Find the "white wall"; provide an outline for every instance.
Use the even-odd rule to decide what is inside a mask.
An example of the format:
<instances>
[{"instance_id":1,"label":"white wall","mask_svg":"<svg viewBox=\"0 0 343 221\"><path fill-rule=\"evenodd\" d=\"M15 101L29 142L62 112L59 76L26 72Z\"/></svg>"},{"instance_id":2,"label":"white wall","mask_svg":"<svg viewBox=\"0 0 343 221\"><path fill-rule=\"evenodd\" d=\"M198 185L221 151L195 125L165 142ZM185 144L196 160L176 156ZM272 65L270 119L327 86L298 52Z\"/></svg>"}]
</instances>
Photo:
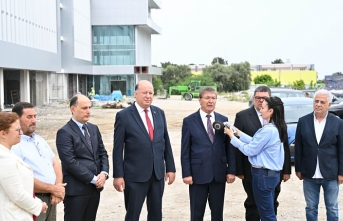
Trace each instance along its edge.
<instances>
[{"instance_id":1,"label":"white wall","mask_svg":"<svg viewBox=\"0 0 343 221\"><path fill-rule=\"evenodd\" d=\"M51 52L57 53L57 25L56 4L56 0L0 0L0 40L33 48Z\"/></svg>"},{"instance_id":2,"label":"white wall","mask_svg":"<svg viewBox=\"0 0 343 221\"><path fill-rule=\"evenodd\" d=\"M150 66L151 64L151 36L150 32L147 32L146 29L140 27L136 27L135 34L136 32L136 65L145 65Z\"/></svg>"},{"instance_id":3,"label":"white wall","mask_svg":"<svg viewBox=\"0 0 343 221\"><path fill-rule=\"evenodd\" d=\"M147 24L148 14L148 0L91 0L91 5L92 25L133 25L140 24L138 25Z\"/></svg>"},{"instance_id":4,"label":"white wall","mask_svg":"<svg viewBox=\"0 0 343 221\"><path fill-rule=\"evenodd\" d=\"M92 56L91 27L91 21L90 4L90 0L74 0L74 14L73 12L74 18L74 57L77 58L89 61L93 60L91 54Z\"/></svg>"}]
</instances>

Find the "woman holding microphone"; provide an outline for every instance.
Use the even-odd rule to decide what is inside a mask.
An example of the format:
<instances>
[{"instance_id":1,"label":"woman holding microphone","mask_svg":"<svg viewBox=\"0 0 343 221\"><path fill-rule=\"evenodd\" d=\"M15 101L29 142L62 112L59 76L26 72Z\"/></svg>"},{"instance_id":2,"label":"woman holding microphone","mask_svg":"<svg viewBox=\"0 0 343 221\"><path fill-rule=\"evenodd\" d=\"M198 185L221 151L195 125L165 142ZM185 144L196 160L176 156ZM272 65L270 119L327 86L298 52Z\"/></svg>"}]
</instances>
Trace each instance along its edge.
<instances>
[{"instance_id":1,"label":"woman holding microphone","mask_svg":"<svg viewBox=\"0 0 343 221\"><path fill-rule=\"evenodd\" d=\"M279 97L271 97L269 98L265 98L260 111L263 119L267 122L262 128L257 131L253 137L249 136L235 128L237 131L237 136L241 138L235 137L231 128L224 128L224 132L231 138L231 144L239 149L244 155L248 156L249 161L252 165L251 172L252 170L253 186L253 192L260 216L262 221L277 221L274 209L274 191L276 186L280 181L280 172L282 169L284 161L284 153L283 142L287 140L287 127L284 118L284 108L283 103Z\"/></svg>"}]
</instances>

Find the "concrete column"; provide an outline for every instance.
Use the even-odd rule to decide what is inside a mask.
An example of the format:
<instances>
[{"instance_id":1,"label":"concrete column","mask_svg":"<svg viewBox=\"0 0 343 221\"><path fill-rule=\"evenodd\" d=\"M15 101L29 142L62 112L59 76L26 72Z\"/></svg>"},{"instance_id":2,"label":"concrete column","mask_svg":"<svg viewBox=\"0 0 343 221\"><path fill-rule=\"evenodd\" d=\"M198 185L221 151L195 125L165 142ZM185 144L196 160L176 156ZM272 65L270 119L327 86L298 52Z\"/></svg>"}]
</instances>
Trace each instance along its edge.
<instances>
[{"instance_id":1,"label":"concrete column","mask_svg":"<svg viewBox=\"0 0 343 221\"><path fill-rule=\"evenodd\" d=\"M0 68L0 109L2 109L3 111L4 107L4 79L3 70L4 69Z\"/></svg>"},{"instance_id":2,"label":"concrete column","mask_svg":"<svg viewBox=\"0 0 343 221\"><path fill-rule=\"evenodd\" d=\"M79 91L79 83L78 74L76 74L76 93L80 92Z\"/></svg>"},{"instance_id":3,"label":"concrete column","mask_svg":"<svg viewBox=\"0 0 343 221\"><path fill-rule=\"evenodd\" d=\"M47 103L49 103L50 93L50 85L49 76L49 72L45 72L45 86L44 84L45 88L45 97L46 95L45 103L49 104Z\"/></svg>"},{"instance_id":4,"label":"concrete column","mask_svg":"<svg viewBox=\"0 0 343 221\"><path fill-rule=\"evenodd\" d=\"M29 74L29 70L24 70L23 73L23 81L21 87L21 92L22 90L21 94L20 101L30 102L30 83Z\"/></svg>"}]
</instances>

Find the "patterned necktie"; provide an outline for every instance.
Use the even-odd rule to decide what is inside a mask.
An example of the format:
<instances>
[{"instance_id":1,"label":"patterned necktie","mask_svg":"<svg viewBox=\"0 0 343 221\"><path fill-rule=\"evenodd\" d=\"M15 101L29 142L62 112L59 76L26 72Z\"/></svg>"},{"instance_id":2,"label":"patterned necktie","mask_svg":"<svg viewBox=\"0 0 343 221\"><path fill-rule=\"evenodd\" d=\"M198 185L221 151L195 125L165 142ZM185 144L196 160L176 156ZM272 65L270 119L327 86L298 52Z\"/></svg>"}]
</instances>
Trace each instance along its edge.
<instances>
[{"instance_id":1,"label":"patterned necktie","mask_svg":"<svg viewBox=\"0 0 343 221\"><path fill-rule=\"evenodd\" d=\"M145 109L144 111L145 113L146 121L148 128L148 130L151 141L153 141L154 135L154 130L151 123L150 119L148 115L148 110Z\"/></svg>"},{"instance_id":2,"label":"patterned necktie","mask_svg":"<svg viewBox=\"0 0 343 221\"><path fill-rule=\"evenodd\" d=\"M207 132L210 139L213 144L214 139L214 135L212 127L212 124L210 119L211 115L206 115L207 119Z\"/></svg>"},{"instance_id":3,"label":"patterned necktie","mask_svg":"<svg viewBox=\"0 0 343 221\"><path fill-rule=\"evenodd\" d=\"M82 127L82 128L84 131L84 135L87 141L87 142L91 148L92 150L92 145L90 136L87 129L86 125L84 124Z\"/></svg>"}]
</instances>

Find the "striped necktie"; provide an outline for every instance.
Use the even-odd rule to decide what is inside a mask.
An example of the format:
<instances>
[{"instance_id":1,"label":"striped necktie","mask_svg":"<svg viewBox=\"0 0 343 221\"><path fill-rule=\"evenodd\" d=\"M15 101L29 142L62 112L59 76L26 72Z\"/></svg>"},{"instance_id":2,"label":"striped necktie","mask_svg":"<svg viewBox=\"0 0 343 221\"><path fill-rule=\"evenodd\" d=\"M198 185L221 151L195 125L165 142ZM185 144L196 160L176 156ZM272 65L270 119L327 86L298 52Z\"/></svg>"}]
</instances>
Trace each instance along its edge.
<instances>
[{"instance_id":1,"label":"striped necktie","mask_svg":"<svg viewBox=\"0 0 343 221\"><path fill-rule=\"evenodd\" d=\"M211 115L206 115L207 119L207 132L210 139L213 144L214 138L214 133L212 128L212 124L210 119Z\"/></svg>"},{"instance_id":2,"label":"striped necktie","mask_svg":"<svg viewBox=\"0 0 343 221\"><path fill-rule=\"evenodd\" d=\"M82 127L82 128L84 131L84 135L87 141L87 142L91 148L93 150L90 136L87 129L86 125L84 124Z\"/></svg>"}]
</instances>

